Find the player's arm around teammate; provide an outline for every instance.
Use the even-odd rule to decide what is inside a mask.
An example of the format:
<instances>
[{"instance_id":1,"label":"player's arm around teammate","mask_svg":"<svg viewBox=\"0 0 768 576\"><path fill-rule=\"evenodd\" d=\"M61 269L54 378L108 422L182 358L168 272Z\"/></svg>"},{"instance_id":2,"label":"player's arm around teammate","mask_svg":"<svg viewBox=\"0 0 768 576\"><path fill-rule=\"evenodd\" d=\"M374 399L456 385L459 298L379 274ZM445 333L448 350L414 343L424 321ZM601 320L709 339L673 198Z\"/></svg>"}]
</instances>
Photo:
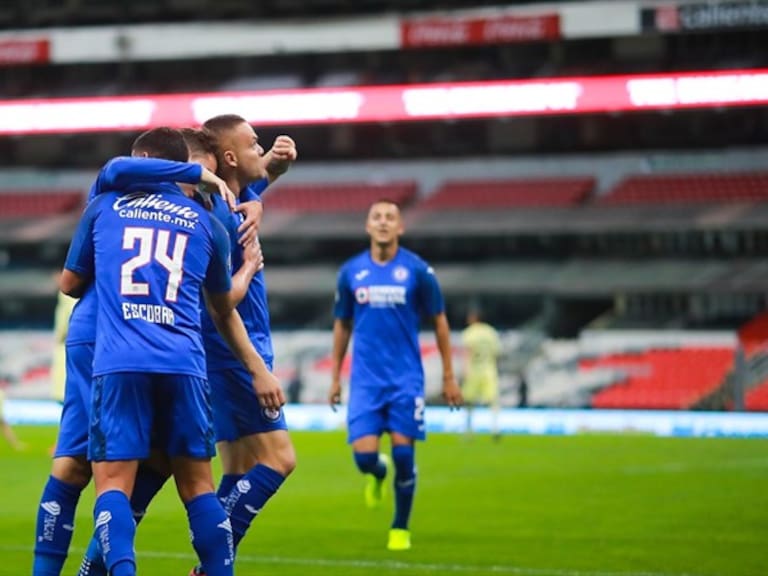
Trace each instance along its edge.
<instances>
[{"instance_id":1,"label":"player's arm around teammate","mask_svg":"<svg viewBox=\"0 0 768 576\"><path fill-rule=\"evenodd\" d=\"M158 158L149 157L147 151L133 151L134 155L129 157L123 156L113 158L104 165L92 187L89 197L90 198L108 191L137 191L142 184L151 184L164 181L171 181L186 184L199 184L208 190L220 194L232 209L235 199L234 194L216 174L205 167L195 163L179 162Z\"/></svg>"}]
</instances>

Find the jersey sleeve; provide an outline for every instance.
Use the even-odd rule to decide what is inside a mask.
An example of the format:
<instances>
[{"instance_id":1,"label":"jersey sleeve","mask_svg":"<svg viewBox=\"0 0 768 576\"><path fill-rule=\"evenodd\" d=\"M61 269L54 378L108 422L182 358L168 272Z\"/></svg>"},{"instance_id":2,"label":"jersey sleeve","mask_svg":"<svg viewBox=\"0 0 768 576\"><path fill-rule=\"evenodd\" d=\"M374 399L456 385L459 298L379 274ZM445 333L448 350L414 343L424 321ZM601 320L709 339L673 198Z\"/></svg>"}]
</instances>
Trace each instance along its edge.
<instances>
[{"instance_id":1,"label":"jersey sleeve","mask_svg":"<svg viewBox=\"0 0 768 576\"><path fill-rule=\"evenodd\" d=\"M338 319L352 319L354 312L354 298L347 278L346 267L342 267L338 273L334 307L334 317Z\"/></svg>"},{"instance_id":2,"label":"jersey sleeve","mask_svg":"<svg viewBox=\"0 0 768 576\"><path fill-rule=\"evenodd\" d=\"M101 209L102 201L92 201L86 208L71 241L64 268L73 272L80 276L88 278L93 277L94 273L94 255L93 232L95 221Z\"/></svg>"},{"instance_id":3,"label":"jersey sleeve","mask_svg":"<svg viewBox=\"0 0 768 576\"><path fill-rule=\"evenodd\" d=\"M437 279L433 268L427 264L423 264L418 270L418 296L421 313L426 316L433 317L445 312L445 308L444 299Z\"/></svg>"},{"instance_id":4,"label":"jersey sleeve","mask_svg":"<svg viewBox=\"0 0 768 576\"><path fill-rule=\"evenodd\" d=\"M258 201L262 201L261 194L265 191L269 184L268 176L251 183L242 190L240 194L240 202Z\"/></svg>"},{"instance_id":5,"label":"jersey sleeve","mask_svg":"<svg viewBox=\"0 0 768 576\"><path fill-rule=\"evenodd\" d=\"M180 182L194 184L199 183L202 175L202 167L198 164L172 161L158 158L130 157L113 157L101 170L91 191L89 198L107 191L123 191L129 186L139 184L147 184L163 182Z\"/></svg>"},{"instance_id":6,"label":"jersey sleeve","mask_svg":"<svg viewBox=\"0 0 768 576\"><path fill-rule=\"evenodd\" d=\"M204 285L207 290L214 293L228 292L231 288L231 270L230 243L227 231L224 227L215 217L211 217L212 248L212 254L206 274Z\"/></svg>"}]
</instances>

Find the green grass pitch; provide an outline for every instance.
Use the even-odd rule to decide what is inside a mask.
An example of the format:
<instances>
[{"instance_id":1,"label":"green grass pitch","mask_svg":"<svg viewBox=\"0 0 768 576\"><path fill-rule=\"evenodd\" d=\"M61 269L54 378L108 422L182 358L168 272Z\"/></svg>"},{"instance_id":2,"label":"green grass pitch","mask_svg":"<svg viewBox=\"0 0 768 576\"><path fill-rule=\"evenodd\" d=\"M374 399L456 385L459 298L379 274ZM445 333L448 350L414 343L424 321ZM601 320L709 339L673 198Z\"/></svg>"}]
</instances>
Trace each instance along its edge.
<instances>
[{"instance_id":1,"label":"green grass pitch","mask_svg":"<svg viewBox=\"0 0 768 576\"><path fill-rule=\"evenodd\" d=\"M507 575L532 576L762 576L768 574L768 441L753 439L671 439L626 435L588 435L565 437L508 436L496 445L485 435L469 441L456 435L433 435L417 448L418 485L412 521L413 550L391 553L384 548L393 506L391 493L383 508L372 511L363 508L363 478L357 473L341 432L293 434L300 462L295 473L258 518L240 548L237 575L305 576ZM55 436L55 428L18 428L17 433L29 445L24 453L14 453L0 441L0 576L29 575L37 501L49 470L47 451ZM138 572L144 576L186 576L194 561L183 510L171 486L166 487L137 531ZM73 546L64 574L72 576L91 530L92 487L81 500Z\"/></svg>"}]
</instances>

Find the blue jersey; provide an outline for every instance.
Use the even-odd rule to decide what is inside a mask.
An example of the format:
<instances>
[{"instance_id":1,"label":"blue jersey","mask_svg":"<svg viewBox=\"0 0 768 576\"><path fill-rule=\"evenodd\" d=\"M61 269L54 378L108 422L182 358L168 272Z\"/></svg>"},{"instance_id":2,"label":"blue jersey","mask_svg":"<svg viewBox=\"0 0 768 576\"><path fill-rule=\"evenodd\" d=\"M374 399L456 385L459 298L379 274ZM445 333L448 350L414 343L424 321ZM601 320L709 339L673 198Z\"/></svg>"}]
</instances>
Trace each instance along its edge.
<instances>
[{"instance_id":1,"label":"blue jersey","mask_svg":"<svg viewBox=\"0 0 768 576\"><path fill-rule=\"evenodd\" d=\"M108 191L125 189L133 185L157 182L182 182L195 183L200 181L202 169L200 165L152 158L116 157L105 164L92 185L88 195L89 204L98 194ZM70 319L66 341L69 345L95 342L96 332L97 302L94 285L90 285L73 309Z\"/></svg>"},{"instance_id":2,"label":"blue jersey","mask_svg":"<svg viewBox=\"0 0 768 576\"><path fill-rule=\"evenodd\" d=\"M335 310L335 317L339 319L354 319L351 382L352 388L388 389L418 394L423 392L424 378L418 336L421 316L434 317L444 311L444 302L437 280L431 267L413 252L400 247L393 259L385 264L379 264L373 261L368 250L348 260L339 270Z\"/></svg>"},{"instance_id":3,"label":"blue jersey","mask_svg":"<svg viewBox=\"0 0 768 576\"><path fill-rule=\"evenodd\" d=\"M237 308L253 345L269 367L273 364L273 350L271 338L266 286L263 272L259 271L254 276L243 299ZM225 370L240 366L240 362L233 354L224 340L218 333L206 308L202 305L201 312L204 342L209 371ZM220 197L212 195L211 200L213 205L212 212L215 218L223 223L229 234L231 253L232 270L236 271L243 263L242 249L238 244L238 234L237 229L240 222L240 215L232 213ZM247 198L244 192L240 198ZM265 179L254 184L259 185Z\"/></svg>"},{"instance_id":4,"label":"blue jersey","mask_svg":"<svg viewBox=\"0 0 768 576\"><path fill-rule=\"evenodd\" d=\"M229 263L229 241L224 228L193 200L187 198L175 184L144 185L141 192L124 195L115 192L103 194L89 204L73 239L65 268L85 277L94 277L99 306L93 376L119 372L139 372L181 374L202 377L206 375L199 311L202 286L213 292L227 292L231 286Z\"/></svg>"},{"instance_id":5,"label":"blue jersey","mask_svg":"<svg viewBox=\"0 0 768 576\"><path fill-rule=\"evenodd\" d=\"M256 200L257 201L261 201L261 195L268 186L270 180L266 177L254 182L253 182L241 191L240 196L240 201L245 202Z\"/></svg>"}]
</instances>

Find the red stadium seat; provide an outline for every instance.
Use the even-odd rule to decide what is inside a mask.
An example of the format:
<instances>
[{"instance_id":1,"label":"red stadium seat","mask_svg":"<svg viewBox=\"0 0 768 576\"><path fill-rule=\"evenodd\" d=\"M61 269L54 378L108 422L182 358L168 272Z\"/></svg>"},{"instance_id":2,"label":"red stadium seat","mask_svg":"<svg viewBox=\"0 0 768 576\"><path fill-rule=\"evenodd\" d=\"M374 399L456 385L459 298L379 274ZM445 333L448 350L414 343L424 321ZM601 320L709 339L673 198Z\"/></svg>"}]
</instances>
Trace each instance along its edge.
<instances>
[{"instance_id":1,"label":"red stadium seat","mask_svg":"<svg viewBox=\"0 0 768 576\"><path fill-rule=\"evenodd\" d=\"M745 408L750 411L768 411L768 380L765 380L747 392L745 399Z\"/></svg>"},{"instance_id":2,"label":"red stadium seat","mask_svg":"<svg viewBox=\"0 0 768 576\"><path fill-rule=\"evenodd\" d=\"M627 373L624 379L595 393L592 398L592 408L648 409L690 409L696 402L717 389L732 366L734 351L729 348L687 348L651 350L632 354L618 354L580 361L580 369L611 368L622 369Z\"/></svg>"},{"instance_id":3,"label":"red stadium seat","mask_svg":"<svg viewBox=\"0 0 768 576\"><path fill-rule=\"evenodd\" d=\"M274 209L299 212L355 212L366 211L374 201L385 198L396 202L402 206L406 205L415 198L417 189L416 181L407 181L382 184L374 184L363 182L331 184L279 185L264 194L270 210Z\"/></svg>"},{"instance_id":4,"label":"red stadium seat","mask_svg":"<svg viewBox=\"0 0 768 576\"><path fill-rule=\"evenodd\" d=\"M572 206L581 203L593 190L596 180L591 177L575 177L573 178L532 178L509 180L475 180L446 182L423 202L420 207L433 210L446 210L504 208Z\"/></svg>"},{"instance_id":5,"label":"red stadium seat","mask_svg":"<svg viewBox=\"0 0 768 576\"><path fill-rule=\"evenodd\" d=\"M768 313L762 313L751 320L739 329L739 339L743 348L745 353L748 357L762 349L768 350Z\"/></svg>"},{"instance_id":6,"label":"red stadium seat","mask_svg":"<svg viewBox=\"0 0 768 576\"><path fill-rule=\"evenodd\" d=\"M81 208L84 197L82 191L66 191L53 193L36 190L18 192L0 193L0 218L11 218L45 216L69 212Z\"/></svg>"},{"instance_id":7,"label":"red stadium seat","mask_svg":"<svg viewBox=\"0 0 768 576\"><path fill-rule=\"evenodd\" d=\"M600 204L642 204L667 203L756 201L761 202L768 201L768 173L755 172L734 174L646 175L631 176L622 181L608 194L598 199Z\"/></svg>"}]
</instances>

